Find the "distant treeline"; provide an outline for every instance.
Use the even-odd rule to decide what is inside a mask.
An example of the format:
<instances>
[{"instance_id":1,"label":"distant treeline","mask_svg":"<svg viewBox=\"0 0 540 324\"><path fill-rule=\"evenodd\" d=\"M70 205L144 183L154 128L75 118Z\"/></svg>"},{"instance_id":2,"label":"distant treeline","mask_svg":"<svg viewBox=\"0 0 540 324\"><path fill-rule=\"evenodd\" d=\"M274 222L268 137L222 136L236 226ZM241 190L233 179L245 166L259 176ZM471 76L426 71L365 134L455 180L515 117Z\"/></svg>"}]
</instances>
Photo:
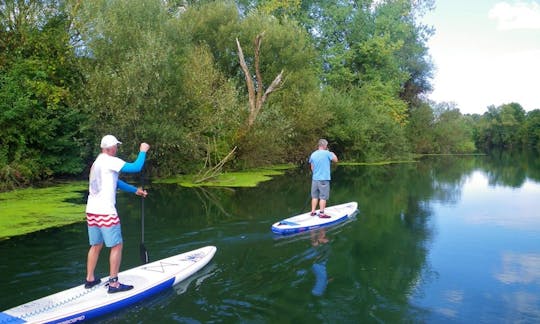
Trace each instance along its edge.
<instances>
[{"instance_id":1,"label":"distant treeline","mask_svg":"<svg viewBox=\"0 0 540 324\"><path fill-rule=\"evenodd\" d=\"M134 158L140 141L152 144L148 168L155 177L213 169L238 169L286 162L303 163L319 137L328 138L332 149L344 160L371 161L399 158L414 153L465 153L496 148L539 147L540 111L525 112L519 104L513 103L491 108L482 116L463 115L452 103L434 103L426 99L433 70L426 43L433 31L418 19L433 6L432 0L349 1L251 0L226 1L158 0L1 0L0 5L0 190L28 185L40 180L68 176L84 176L99 147L99 139L105 134L115 134L123 143L119 155L126 159Z\"/></svg>"}]
</instances>

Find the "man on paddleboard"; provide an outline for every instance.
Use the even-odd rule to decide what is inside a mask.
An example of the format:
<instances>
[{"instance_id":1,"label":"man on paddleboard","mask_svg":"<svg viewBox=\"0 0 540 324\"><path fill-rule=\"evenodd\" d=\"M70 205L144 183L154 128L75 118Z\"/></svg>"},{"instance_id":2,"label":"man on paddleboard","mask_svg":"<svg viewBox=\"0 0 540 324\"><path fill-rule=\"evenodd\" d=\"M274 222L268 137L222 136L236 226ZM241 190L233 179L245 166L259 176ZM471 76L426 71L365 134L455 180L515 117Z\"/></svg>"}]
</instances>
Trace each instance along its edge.
<instances>
[{"instance_id":1,"label":"man on paddleboard","mask_svg":"<svg viewBox=\"0 0 540 324\"><path fill-rule=\"evenodd\" d=\"M110 275L108 293L115 293L130 290L134 286L122 284L117 280L121 261L123 242L119 217L115 206L117 189L133 193L146 198L147 193L142 187L137 188L117 178L120 172L134 173L140 172L144 165L146 154L150 147L147 143L140 143L140 151L136 160L130 164L115 156L120 143L114 135L105 135L101 141L101 151L91 167L89 178L89 193L86 208L88 231L90 247L87 259L87 273L85 287L90 288L102 282L94 274L100 252L104 244L110 249Z\"/></svg>"},{"instance_id":2,"label":"man on paddleboard","mask_svg":"<svg viewBox=\"0 0 540 324\"><path fill-rule=\"evenodd\" d=\"M318 141L318 150L314 151L310 156L309 161L312 172L311 197L312 197L311 208L311 215L315 217L317 204L319 204L319 218L330 218L324 212L327 200L329 199L330 190L331 170L331 162L338 162L338 159L336 155L328 150L328 142L325 138Z\"/></svg>"}]
</instances>

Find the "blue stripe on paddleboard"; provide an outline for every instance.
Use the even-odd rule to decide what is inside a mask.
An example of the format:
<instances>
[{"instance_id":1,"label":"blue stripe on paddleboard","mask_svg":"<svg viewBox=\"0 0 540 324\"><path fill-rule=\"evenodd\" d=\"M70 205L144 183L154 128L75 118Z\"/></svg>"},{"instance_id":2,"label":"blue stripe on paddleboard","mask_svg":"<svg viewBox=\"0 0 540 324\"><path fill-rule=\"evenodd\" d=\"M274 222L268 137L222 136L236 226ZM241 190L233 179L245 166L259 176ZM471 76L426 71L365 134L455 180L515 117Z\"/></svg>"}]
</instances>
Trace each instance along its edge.
<instances>
[{"instance_id":1,"label":"blue stripe on paddleboard","mask_svg":"<svg viewBox=\"0 0 540 324\"><path fill-rule=\"evenodd\" d=\"M65 317L48 323L73 323L90 319L98 317L115 311L129 306L140 301L158 293L172 286L175 280L174 277L167 281L141 292L138 294L119 301L90 310L76 314ZM116 294L121 294L121 292Z\"/></svg>"},{"instance_id":2,"label":"blue stripe on paddleboard","mask_svg":"<svg viewBox=\"0 0 540 324\"><path fill-rule=\"evenodd\" d=\"M277 226L272 226L272 232L284 235L297 233L306 231L323 227L325 227L339 223L345 220L350 216L346 215L342 217L331 222L316 225L306 226L291 228L285 228L287 229L276 227Z\"/></svg>"},{"instance_id":3,"label":"blue stripe on paddleboard","mask_svg":"<svg viewBox=\"0 0 540 324\"><path fill-rule=\"evenodd\" d=\"M0 313L0 324L8 324L25 323L25 321L17 317L12 316L8 314L1 312Z\"/></svg>"}]
</instances>

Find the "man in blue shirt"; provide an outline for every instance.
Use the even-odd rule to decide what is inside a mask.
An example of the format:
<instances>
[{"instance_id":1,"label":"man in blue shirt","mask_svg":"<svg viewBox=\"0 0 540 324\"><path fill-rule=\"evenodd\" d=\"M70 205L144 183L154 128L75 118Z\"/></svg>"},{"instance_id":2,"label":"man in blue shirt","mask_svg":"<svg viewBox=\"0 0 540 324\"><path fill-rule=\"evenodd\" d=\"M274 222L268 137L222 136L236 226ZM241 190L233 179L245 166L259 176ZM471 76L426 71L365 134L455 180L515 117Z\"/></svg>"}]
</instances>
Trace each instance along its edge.
<instances>
[{"instance_id":1,"label":"man in blue shirt","mask_svg":"<svg viewBox=\"0 0 540 324\"><path fill-rule=\"evenodd\" d=\"M324 212L328 198L329 200L330 188L330 183L331 177L330 172L331 162L338 162L338 159L336 155L328 150L328 141L324 139L320 139L318 142L318 149L311 154L309 161L312 172L312 176L311 195L312 199L311 208L311 215L315 217L317 204L319 204L319 218L330 218Z\"/></svg>"}]
</instances>

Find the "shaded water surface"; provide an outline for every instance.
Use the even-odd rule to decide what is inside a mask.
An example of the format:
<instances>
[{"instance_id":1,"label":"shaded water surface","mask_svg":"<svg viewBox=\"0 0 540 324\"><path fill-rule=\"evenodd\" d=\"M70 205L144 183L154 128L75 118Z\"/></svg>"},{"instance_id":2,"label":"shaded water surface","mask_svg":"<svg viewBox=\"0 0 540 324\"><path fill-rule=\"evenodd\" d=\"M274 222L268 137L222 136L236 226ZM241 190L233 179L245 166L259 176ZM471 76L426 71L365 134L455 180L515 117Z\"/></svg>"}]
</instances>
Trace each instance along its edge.
<instances>
[{"instance_id":1,"label":"shaded water surface","mask_svg":"<svg viewBox=\"0 0 540 324\"><path fill-rule=\"evenodd\" d=\"M297 169L254 188L228 189L195 189L153 184L145 204L145 242L151 261L207 245L216 245L218 250L212 262L193 278L143 303L95 321L101 323L129 322L134 323L268 323L451 322L509 322L540 323L540 162L535 158L484 157L442 157L425 159L416 163L381 166L338 166L333 172L331 204L358 201L361 212L352 220L327 230L286 237L276 237L270 232L271 223L308 209L309 173ZM1 288L0 309L6 309L78 284L84 279L87 238L85 223L40 232L0 242L0 282ZM119 194L118 204L125 238L123 269L139 265L139 256L141 203L137 197ZM102 253L97 273L107 275L107 253Z\"/></svg>"}]
</instances>

